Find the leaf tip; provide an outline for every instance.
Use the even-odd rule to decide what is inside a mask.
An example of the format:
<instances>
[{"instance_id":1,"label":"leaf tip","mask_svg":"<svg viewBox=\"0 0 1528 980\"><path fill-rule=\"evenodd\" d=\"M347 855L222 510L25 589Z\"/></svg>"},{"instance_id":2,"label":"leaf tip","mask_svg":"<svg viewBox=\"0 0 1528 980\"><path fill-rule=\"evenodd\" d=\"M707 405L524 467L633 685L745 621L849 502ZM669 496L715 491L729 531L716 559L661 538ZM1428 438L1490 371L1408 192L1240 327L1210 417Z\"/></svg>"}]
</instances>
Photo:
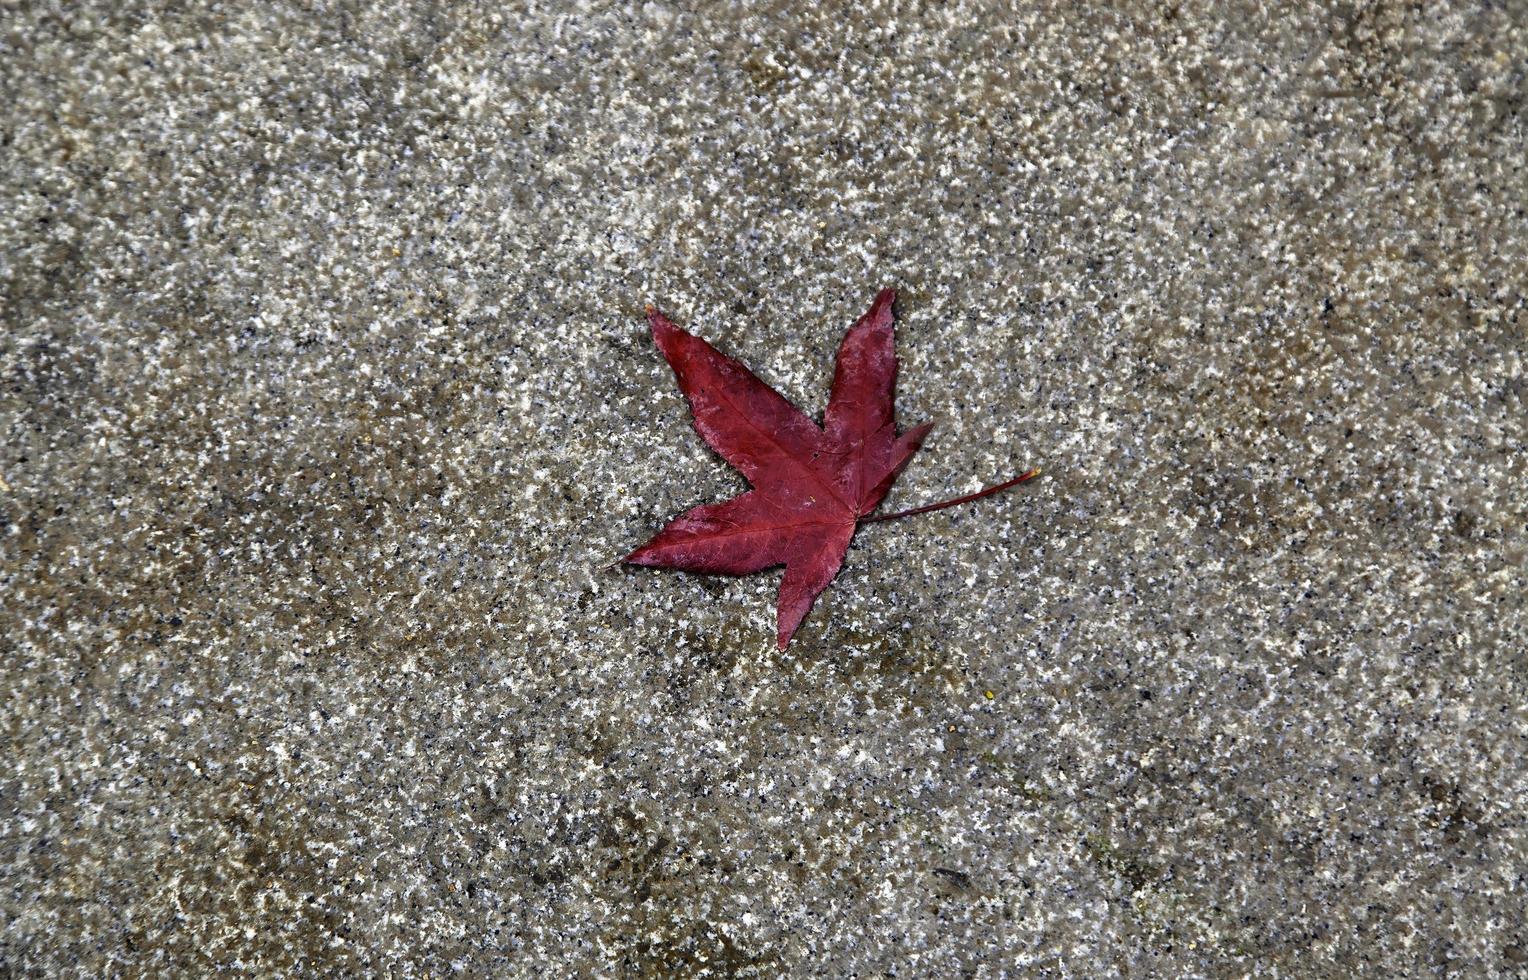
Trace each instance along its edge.
<instances>
[{"instance_id":1,"label":"leaf tip","mask_svg":"<svg viewBox=\"0 0 1528 980\"><path fill-rule=\"evenodd\" d=\"M649 326L654 338L660 341L663 336L679 332L679 328L668 319L656 305L649 303L644 306Z\"/></svg>"}]
</instances>

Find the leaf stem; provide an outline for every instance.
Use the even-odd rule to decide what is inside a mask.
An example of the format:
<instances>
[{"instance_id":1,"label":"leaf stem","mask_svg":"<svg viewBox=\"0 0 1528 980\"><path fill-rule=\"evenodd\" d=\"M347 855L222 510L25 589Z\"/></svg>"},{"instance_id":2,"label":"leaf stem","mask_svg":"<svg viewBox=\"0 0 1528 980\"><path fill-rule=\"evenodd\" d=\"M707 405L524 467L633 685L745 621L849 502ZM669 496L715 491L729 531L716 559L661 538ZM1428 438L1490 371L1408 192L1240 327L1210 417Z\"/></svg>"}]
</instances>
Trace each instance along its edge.
<instances>
[{"instance_id":1,"label":"leaf stem","mask_svg":"<svg viewBox=\"0 0 1528 980\"><path fill-rule=\"evenodd\" d=\"M1010 480L968 495L893 513L862 518L860 523L866 523L891 520L938 510L972 501L995 494L1027 481L1039 475L1041 471L1037 466Z\"/></svg>"}]
</instances>

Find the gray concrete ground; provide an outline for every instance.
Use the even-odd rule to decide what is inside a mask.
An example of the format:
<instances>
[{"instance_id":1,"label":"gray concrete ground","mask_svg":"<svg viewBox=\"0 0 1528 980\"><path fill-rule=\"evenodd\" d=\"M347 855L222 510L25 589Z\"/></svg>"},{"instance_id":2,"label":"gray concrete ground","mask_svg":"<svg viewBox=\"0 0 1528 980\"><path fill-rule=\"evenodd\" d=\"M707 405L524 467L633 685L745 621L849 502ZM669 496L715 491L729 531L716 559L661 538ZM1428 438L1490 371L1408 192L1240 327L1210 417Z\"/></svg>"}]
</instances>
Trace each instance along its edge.
<instances>
[{"instance_id":1,"label":"gray concrete ground","mask_svg":"<svg viewBox=\"0 0 1528 980\"><path fill-rule=\"evenodd\" d=\"M5 742L0 777L0 971L10 974L389 973L401 976L1518 976L1528 969L1524 416L1528 231L1528 13L1523 4L591 4L6 4L0 17L0 590ZM980 505L862 529L842 573L783 655L772 644L775 572L732 581L609 566L677 512L743 485L700 441L640 318L649 300L743 359L813 413L822 409L837 338L883 284L900 288L901 418L939 425L886 504L911 507L1043 464L1043 480Z\"/></svg>"}]
</instances>

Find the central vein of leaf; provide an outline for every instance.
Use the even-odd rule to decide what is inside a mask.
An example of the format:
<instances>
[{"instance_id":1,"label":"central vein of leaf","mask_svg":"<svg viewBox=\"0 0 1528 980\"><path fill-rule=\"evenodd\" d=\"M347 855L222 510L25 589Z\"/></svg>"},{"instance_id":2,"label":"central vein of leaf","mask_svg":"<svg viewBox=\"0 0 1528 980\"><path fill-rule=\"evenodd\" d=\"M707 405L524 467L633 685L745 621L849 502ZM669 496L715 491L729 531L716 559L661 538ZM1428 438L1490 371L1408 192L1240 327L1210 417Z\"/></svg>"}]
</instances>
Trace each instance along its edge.
<instances>
[{"instance_id":1,"label":"central vein of leaf","mask_svg":"<svg viewBox=\"0 0 1528 980\"><path fill-rule=\"evenodd\" d=\"M855 508L849 505L838 492L832 481L828 479L808 461L800 459L778 440L772 432L760 427L749 413L740 410L728 397L724 389L717 389L717 397L751 428L777 449L783 458L805 472L836 501L850 515L855 515ZM799 409L787 402L787 406L799 414Z\"/></svg>"}]
</instances>

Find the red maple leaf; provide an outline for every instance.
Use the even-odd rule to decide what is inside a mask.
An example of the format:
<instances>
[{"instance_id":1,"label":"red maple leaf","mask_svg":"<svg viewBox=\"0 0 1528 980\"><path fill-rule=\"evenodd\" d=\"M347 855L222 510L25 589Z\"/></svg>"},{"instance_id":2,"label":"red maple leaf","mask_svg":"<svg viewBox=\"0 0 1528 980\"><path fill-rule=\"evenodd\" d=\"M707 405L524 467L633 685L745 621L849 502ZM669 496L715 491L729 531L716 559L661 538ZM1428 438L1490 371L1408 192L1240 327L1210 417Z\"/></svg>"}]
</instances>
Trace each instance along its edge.
<instances>
[{"instance_id":1,"label":"red maple leaf","mask_svg":"<svg viewBox=\"0 0 1528 980\"><path fill-rule=\"evenodd\" d=\"M846 334L840 346L829 403L821 427L740 363L672 323L652 306L647 311L654 340L673 368L692 410L694 428L709 445L748 479L753 489L727 501L697 507L675 518L654 538L625 557L627 563L705 573L743 575L784 564L777 609L777 644L784 650L816 598L836 576L858 525L948 507L997 492L1036 476L1038 469L974 494L898 513L869 517L928 434L931 422L897 435L893 409L896 368L893 323L894 290L885 289Z\"/></svg>"}]
</instances>

